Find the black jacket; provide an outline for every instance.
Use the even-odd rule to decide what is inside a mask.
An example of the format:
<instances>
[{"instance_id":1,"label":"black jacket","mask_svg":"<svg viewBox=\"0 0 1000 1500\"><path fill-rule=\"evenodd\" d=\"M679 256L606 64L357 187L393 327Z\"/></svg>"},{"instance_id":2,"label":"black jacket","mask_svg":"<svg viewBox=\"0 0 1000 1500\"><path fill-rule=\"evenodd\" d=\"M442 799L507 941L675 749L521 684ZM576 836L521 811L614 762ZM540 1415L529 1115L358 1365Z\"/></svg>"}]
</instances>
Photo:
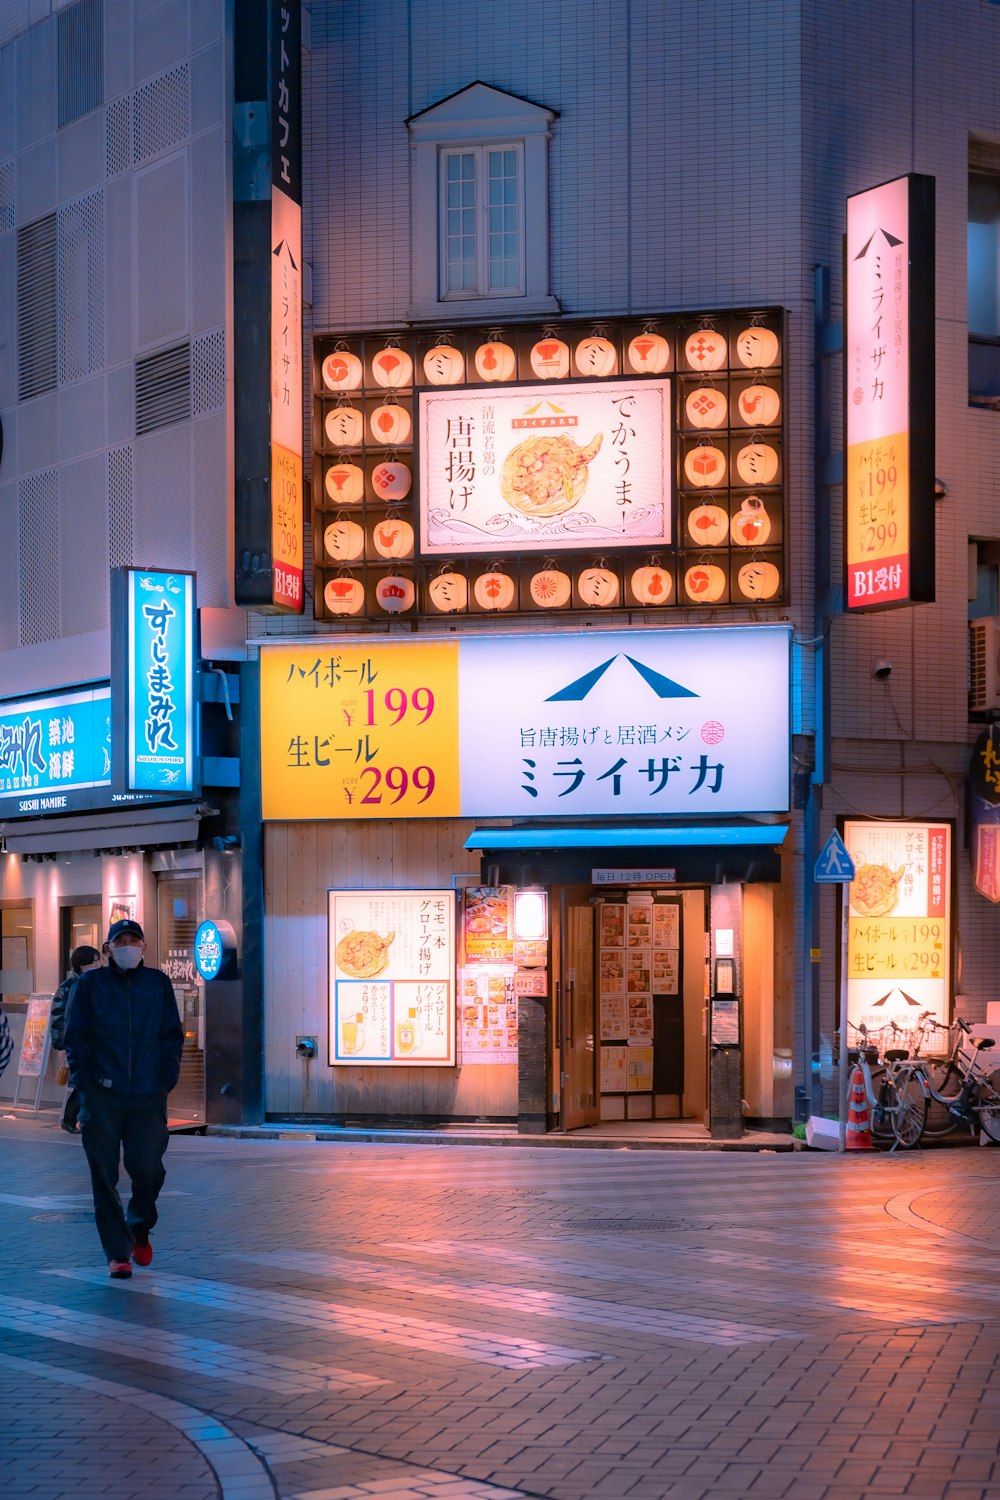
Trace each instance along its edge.
<instances>
[{"instance_id":1,"label":"black jacket","mask_svg":"<svg viewBox=\"0 0 1000 1500\"><path fill-rule=\"evenodd\" d=\"M62 981L53 997L50 1015L50 1031L51 1045L54 1050L60 1051L64 1050L64 1032L70 997L80 975L73 972Z\"/></svg>"},{"instance_id":2,"label":"black jacket","mask_svg":"<svg viewBox=\"0 0 1000 1500\"><path fill-rule=\"evenodd\" d=\"M169 1091L177 1084L184 1037L172 986L163 971L143 965L132 971L118 969L112 961L105 967L83 973L75 984L65 1026L64 1043L71 1084L82 1091L105 1090L121 1094L146 1096Z\"/></svg>"}]
</instances>

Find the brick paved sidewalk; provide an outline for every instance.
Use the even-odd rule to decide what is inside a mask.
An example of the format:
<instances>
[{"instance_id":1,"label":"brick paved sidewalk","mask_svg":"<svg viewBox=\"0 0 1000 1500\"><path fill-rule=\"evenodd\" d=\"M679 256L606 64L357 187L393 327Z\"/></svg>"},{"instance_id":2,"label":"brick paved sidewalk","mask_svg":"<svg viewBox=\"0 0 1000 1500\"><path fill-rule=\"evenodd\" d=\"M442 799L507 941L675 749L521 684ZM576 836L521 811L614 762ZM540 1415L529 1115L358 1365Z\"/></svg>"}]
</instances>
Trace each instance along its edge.
<instances>
[{"instance_id":1,"label":"brick paved sidewalk","mask_svg":"<svg viewBox=\"0 0 1000 1500\"><path fill-rule=\"evenodd\" d=\"M994 1500L1000 1493L1000 1154L983 1150L898 1156L753 1155L361 1145L185 1138L172 1140L153 1266L121 1284L108 1281L92 1223L80 1145L57 1130L22 1120L0 1123L0 1379L0 1494L7 1500L315 1500L484 1500L521 1495L566 1500L754 1500L869 1500L897 1494L932 1500Z\"/></svg>"}]
</instances>

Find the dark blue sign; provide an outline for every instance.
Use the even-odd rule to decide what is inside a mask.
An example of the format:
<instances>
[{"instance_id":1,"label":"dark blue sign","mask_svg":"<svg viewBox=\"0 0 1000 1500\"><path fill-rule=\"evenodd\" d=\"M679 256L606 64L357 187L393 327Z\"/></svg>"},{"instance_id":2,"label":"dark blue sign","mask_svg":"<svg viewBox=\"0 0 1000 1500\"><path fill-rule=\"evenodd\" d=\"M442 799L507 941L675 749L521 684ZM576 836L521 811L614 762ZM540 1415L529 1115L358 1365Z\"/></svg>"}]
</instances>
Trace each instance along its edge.
<instances>
[{"instance_id":1,"label":"dark blue sign","mask_svg":"<svg viewBox=\"0 0 1000 1500\"><path fill-rule=\"evenodd\" d=\"M167 794L189 794L195 791L197 753L195 719L196 610L193 574L129 569L126 574L127 673L126 678L126 785L129 790Z\"/></svg>"}]
</instances>

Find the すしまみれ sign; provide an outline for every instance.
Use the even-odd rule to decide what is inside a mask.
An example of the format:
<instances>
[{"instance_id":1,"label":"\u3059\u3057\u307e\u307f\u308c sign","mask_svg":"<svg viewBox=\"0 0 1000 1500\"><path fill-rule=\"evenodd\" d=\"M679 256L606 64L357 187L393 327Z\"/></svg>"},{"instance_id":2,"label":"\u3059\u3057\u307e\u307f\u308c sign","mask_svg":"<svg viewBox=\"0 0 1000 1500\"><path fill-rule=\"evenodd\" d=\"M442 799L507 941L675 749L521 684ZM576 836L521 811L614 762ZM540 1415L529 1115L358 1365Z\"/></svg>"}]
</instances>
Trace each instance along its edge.
<instances>
[{"instance_id":1,"label":"\u3059\u3057\u307e\u307f\u308c sign","mask_svg":"<svg viewBox=\"0 0 1000 1500\"><path fill-rule=\"evenodd\" d=\"M261 762L263 810L265 819L625 815L705 816L787 811L789 804L789 629L784 626L474 637L405 643L358 640L261 648Z\"/></svg>"}]
</instances>

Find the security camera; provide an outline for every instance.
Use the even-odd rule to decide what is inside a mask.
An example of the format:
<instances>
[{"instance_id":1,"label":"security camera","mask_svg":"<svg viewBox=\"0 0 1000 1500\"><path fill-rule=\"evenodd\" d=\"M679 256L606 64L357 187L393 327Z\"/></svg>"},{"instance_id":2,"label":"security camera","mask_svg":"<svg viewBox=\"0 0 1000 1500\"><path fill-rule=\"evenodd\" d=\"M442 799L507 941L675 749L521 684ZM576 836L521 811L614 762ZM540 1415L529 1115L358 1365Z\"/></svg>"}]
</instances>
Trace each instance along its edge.
<instances>
[{"instance_id":1,"label":"security camera","mask_svg":"<svg viewBox=\"0 0 1000 1500\"><path fill-rule=\"evenodd\" d=\"M883 658L879 658L872 663L871 672L873 678L880 681L885 681L891 676L893 669L893 664L889 659Z\"/></svg>"}]
</instances>

